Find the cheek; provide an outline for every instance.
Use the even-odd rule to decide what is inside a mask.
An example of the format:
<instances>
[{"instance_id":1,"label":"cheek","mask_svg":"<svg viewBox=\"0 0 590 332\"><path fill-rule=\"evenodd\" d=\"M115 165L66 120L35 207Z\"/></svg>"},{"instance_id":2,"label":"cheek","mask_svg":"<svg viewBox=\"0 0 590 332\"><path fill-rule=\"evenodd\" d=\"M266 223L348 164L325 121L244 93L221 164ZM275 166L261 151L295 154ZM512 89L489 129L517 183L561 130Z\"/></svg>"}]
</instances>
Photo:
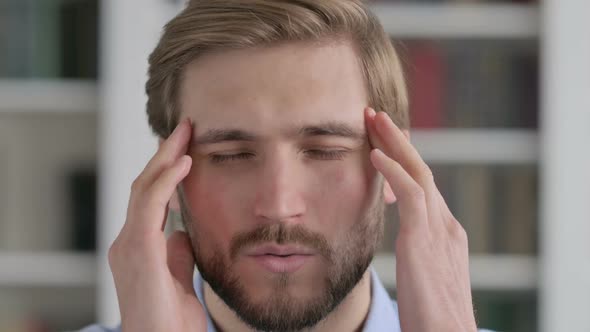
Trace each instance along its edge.
<instances>
[{"instance_id":1,"label":"cheek","mask_svg":"<svg viewBox=\"0 0 590 332\"><path fill-rule=\"evenodd\" d=\"M192 170L183 182L186 200L186 202L193 217L189 224L193 233L198 237L200 249L207 251L212 249L225 248L228 244L238 225L234 225L231 221L240 221L235 215L239 215L239 207L228 204L236 200L232 198L235 192L235 185L232 185L227 177L216 176L205 170L197 172Z\"/></svg>"},{"instance_id":2,"label":"cheek","mask_svg":"<svg viewBox=\"0 0 590 332\"><path fill-rule=\"evenodd\" d=\"M325 171L317 175L315 188L316 189L310 202L314 202L314 210L319 212L318 220L323 223L328 223L327 227L337 231L341 229L345 230L360 220L370 205L372 196L375 191L376 177L376 172L369 162L359 156L358 158L344 161L339 164L337 163Z\"/></svg>"}]
</instances>

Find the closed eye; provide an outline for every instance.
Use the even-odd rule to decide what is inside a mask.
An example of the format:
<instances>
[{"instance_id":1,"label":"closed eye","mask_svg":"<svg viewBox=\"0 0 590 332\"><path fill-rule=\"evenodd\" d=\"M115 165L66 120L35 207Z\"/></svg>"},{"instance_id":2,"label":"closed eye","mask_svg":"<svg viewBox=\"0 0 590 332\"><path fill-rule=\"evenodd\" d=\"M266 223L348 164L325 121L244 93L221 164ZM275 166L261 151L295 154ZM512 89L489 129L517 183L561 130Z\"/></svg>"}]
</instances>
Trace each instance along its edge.
<instances>
[{"instance_id":1,"label":"closed eye","mask_svg":"<svg viewBox=\"0 0 590 332\"><path fill-rule=\"evenodd\" d=\"M310 149L312 150L307 150L306 149L305 154L312 158L316 159L325 160L339 160L343 158L346 154L348 152L344 150L330 150Z\"/></svg>"},{"instance_id":2,"label":"closed eye","mask_svg":"<svg viewBox=\"0 0 590 332\"><path fill-rule=\"evenodd\" d=\"M345 156L348 151L344 150L330 150L312 149L303 151L307 156L313 159L324 160L339 160L345 157ZM226 154L214 154L210 155L210 159L213 164L218 164L235 161L246 160L254 158L256 156L252 153L246 152L240 152L242 153Z\"/></svg>"},{"instance_id":3,"label":"closed eye","mask_svg":"<svg viewBox=\"0 0 590 332\"><path fill-rule=\"evenodd\" d=\"M242 152L243 153L229 154L215 154L210 156L210 159L212 163L216 164L233 161L244 160L254 157L254 154L250 153Z\"/></svg>"}]
</instances>

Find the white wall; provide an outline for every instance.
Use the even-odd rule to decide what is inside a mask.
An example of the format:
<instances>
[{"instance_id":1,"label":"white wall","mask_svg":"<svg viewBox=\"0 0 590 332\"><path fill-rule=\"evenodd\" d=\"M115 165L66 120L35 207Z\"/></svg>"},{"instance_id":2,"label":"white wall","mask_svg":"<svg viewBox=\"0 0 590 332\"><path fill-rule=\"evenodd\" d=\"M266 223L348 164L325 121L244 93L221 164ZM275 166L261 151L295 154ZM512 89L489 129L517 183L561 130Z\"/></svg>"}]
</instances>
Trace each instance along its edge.
<instances>
[{"instance_id":1,"label":"white wall","mask_svg":"<svg viewBox=\"0 0 590 332\"><path fill-rule=\"evenodd\" d=\"M540 217L541 243L539 329L546 332L561 331L590 331L590 137L590 21L588 17L590 10L590 0L546 0L541 2L543 8L542 25L542 87L541 186Z\"/></svg>"}]
</instances>

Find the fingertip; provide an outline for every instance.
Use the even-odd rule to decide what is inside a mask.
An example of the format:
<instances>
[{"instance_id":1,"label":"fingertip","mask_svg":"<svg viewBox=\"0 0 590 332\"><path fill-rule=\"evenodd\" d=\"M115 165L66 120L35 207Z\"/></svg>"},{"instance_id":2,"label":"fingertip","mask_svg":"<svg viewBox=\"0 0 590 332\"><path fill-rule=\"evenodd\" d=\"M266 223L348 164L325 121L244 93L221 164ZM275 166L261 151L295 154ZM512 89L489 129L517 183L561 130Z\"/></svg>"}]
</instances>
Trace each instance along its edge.
<instances>
[{"instance_id":1,"label":"fingertip","mask_svg":"<svg viewBox=\"0 0 590 332\"><path fill-rule=\"evenodd\" d=\"M384 159L388 157L378 148L375 148L371 150L370 154L370 158L376 168L380 168L382 165Z\"/></svg>"},{"instance_id":2,"label":"fingertip","mask_svg":"<svg viewBox=\"0 0 590 332\"><path fill-rule=\"evenodd\" d=\"M385 154L378 148L373 148L371 151L371 155L377 157L385 157Z\"/></svg>"},{"instance_id":3,"label":"fingertip","mask_svg":"<svg viewBox=\"0 0 590 332\"><path fill-rule=\"evenodd\" d=\"M378 133L376 129L375 118L376 113L374 109L367 107L365 110L365 119L366 125L367 135L369 139L370 146L373 147L379 146L379 140Z\"/></svg>"},{"instance_id":4,"label":"fingertip","mask_svg":"<svg viewBox=\"0 0 590 332\"><path fill-rule=\"evenodd\" d=\"M392 130L397 132L397 131L401 132L401 130L393 120L387 113L383 112L378 112L375 118L376 126L378 128L380 128L380 130L388 131Z\"/></svg>"},{"instance_id":5,"label":"fingertip","mask_svg":"<svg viewBox=\"0 0 590 332\"><path fill-rule=\"evenodd\" d=\"M180 119L177 126L191 125L191 119L189 117L185 117L181 119Z\"/></svg>"},{"instance_id":6,"label":"fingertip","mask_svg":"<svg viewBox=\"0 0 590 332\"><path fill-rule=\"evenodd\" d=\"M179 165L180 170L181 169L183 173L185 173L191 169L192 165L192 159L190 156L186 155L182 155L179 159L178 163Z\"/></svg>"},{"instance_id":7,"label":"fingertip","mask_svg":"<svg viewBox=\"0 0 590 332\"><path fill-rule=\"evenodd\" d=\"M172 133L173 134L179 131L185 130L184 129L185 127L190 126L190 120L189 118L186 118L179 120L175 128Z\"/></svg>"},{"instance_id":8,"label":"fingertip","mask_svg":"<svg viewBox=\"0 0 590 332\"><path fill-rule=\"evenodd\" d=\"M380 111L378 112L377 112L375 116L376 118L380 118L381 120L385 120L390 119L389 115L385 112L384 111Z\"/></svg>"},{"instance_id":9,"label":"fingertip","mask_svg":"<svg viewBox=\"0 0 590 332\"><path fill-rule=\"evenodd\" d=\"M184 161L182 162L187 162L191 163L192 161L192 157L188 155L184 154L186 155L182 155L180 158Z\"/></svg>"}]
</instances>

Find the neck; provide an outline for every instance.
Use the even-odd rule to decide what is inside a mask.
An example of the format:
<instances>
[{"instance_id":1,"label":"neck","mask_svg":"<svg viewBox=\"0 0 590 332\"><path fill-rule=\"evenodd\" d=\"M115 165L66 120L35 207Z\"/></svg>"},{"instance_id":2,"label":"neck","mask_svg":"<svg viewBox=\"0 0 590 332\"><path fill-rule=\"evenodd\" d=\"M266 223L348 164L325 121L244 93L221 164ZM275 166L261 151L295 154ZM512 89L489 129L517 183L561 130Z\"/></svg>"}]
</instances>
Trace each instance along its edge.
<instances>
[{"instance_id":1,"label":"neck","mask_svg":"<svg viewBox=\"0 0 590 332\"><path fill-rule=\"evenodd\" d=\"M368 314L371 300L371 275L368 269L359 282L336 308L331 313L315 326L307 331L311 332L344 331L360 331ZM211 288L208 283L204 282L204 304L216 326L217 330L223 332L228 331L249 332L254 330L243 322L217 295Z\"/></svg>"}]
</instances>

